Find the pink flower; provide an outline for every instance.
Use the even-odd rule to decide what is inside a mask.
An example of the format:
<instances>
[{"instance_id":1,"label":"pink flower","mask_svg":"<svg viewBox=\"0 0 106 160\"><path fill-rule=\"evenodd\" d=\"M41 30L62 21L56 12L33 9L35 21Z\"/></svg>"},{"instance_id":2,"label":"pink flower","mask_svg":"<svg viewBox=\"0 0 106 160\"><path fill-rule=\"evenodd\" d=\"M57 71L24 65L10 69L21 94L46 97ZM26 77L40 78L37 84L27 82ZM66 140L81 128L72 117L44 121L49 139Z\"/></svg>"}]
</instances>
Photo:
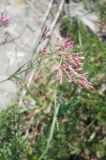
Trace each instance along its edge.
<instances>
[{"instance_id":1,"label":"pink flower","mask_svg":"<svg viewBox=\"0 0 106 160\"><path fill-rule=\"evenodd\" d=\"M59 48L60 46L59 50L62 51L66 51L73 48L74 46L73 42L68 38L63 38L60 42Z\"/></svg>"},{"instance_id":2,"label":"pink flower","mask_svg":"<svg viewBox=\"0 0 106 160\"><path fill-rule=\"evenodd\" d=\"M65 76L68 80L68 82L73 83L80 87L87 88L85 89L89 89L93 88L91 83L88 82L87 77L88 74L86 73L80 73L81 71L81 69L83 65L82 60L85 58L82 55L82 53L74 53L67 56L69 57L65 60L68 60L63 64L59 65L57 72L57 76L60 81L61 84L63 81L63 72Z\"/></svg>"},{"instance_id":3,"label":"pink flower","mask_svg":"<svg viewBox=\"0 0 106 160\"><path fill-rule=\"evenodd\" d=\"M77 67L82 67L83 65L84 64L80 62L85 58L82 56L82 52L77 52L79 53L73 53L68 56L69 60L71 65L75 65Z\"/></svg>"},{"instance_id":4,"label":"pink flower","mask_svg":"<svg viewBox=\"0 0 106 160\"><path fill-rule=\"evenodd\" d=\"M48 27L46 26L42 28L41 27L42 38L45 39L49 37L50 35L50 29L46 28Z\"/></svg>"},{"instance_id":5,"label":"pink flower","mask_svg":"<svg viewBox=\"0 0 106 160\"><path fill-rule=\"evenodd\" d=\"M79 80L78 83L79 87L83 87L87 89L92 89L93 87L91 83L86 80L88 79L83 80L85 79L81 80Z\"/></svg>"},{"instance_id":6,"label":"pink flower","mask_svg":"<svg viewBox=\"0 0 106 160\"><path fill-rule=\"evenodd\" d=\"M46 47L45 47L39 50L40 55L41 54L45 54L47 51Z\"/></svg>"},{"instance_id":7,"label":"pink flower","mask_svg":"<svg viewBox=\"0 0 106 160\"><path fill-rule=\"evenodd\" d=\"M7 27L10 23L10 17L9 17L3 13L1 13L0 18L0 27Z\"/></svg>"}]
</instances>

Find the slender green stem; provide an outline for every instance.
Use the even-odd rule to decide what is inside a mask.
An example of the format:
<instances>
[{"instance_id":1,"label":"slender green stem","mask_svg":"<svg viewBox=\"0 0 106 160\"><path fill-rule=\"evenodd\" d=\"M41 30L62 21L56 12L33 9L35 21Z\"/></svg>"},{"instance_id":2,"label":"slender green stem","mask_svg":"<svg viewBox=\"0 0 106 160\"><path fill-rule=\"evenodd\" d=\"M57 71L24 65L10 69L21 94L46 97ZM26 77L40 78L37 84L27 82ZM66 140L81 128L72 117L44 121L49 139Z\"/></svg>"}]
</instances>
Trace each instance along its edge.
<instances>
[{"instance_id":1,"label":"slender green stem","mask_svg":"<svg viewBox=\"0 0 106 160\"><path fill-rule=\"evenodd\" d=\"M60 105L58 105L55 109L54 115L51 127L50 132L50 133L47 143L46 147L44 151L39 159L40 160L44 159L43 158L46 154L49 148L51 140L52 140L53 135L55 127L56 122L59 109Z\"/></svg>"},{"instance_id":2,"label":"slender green stem","mask_svg":"<svg viewBox=\"0 0 106 160\"><path fill-rule=\"evenodd\" d=\"M59 110L60 105L58 104L57 106L57 99L55 94L55 109L53 118L52 122L49 136L46 147L44 151L39 159L40 160L42 160L48 151L48 150L50 146L50 144L52 140L55 127L57 120L57 118Z\"/></svg>"},{"instance_id":3,"label":"slender green stem","mask_svg":"<svg viewBox=\"0 0 106 160\"><path fill-rule=\"evenodd\" d=\"M79 17L77 18L78 22L78 34L79 46L82 47L82 39L80 29L80 22Z\"/></svg>"}]
</instances>

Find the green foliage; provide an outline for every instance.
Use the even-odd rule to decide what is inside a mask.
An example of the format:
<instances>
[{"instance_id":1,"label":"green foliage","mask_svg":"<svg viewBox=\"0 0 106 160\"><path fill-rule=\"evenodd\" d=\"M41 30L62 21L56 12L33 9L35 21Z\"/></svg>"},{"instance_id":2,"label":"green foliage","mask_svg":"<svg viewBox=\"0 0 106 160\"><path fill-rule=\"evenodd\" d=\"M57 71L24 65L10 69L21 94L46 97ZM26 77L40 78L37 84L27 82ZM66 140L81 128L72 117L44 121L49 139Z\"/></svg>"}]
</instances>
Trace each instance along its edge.
<instances>
[{"instance_id":1,"label":"green foliage","mask_svg":"<svg viewBox=\"0 0 106 160\"><path fill-rule=\"evenodd\" d=\"M100 2L101 1L97 0L97 2L96 6L100 14L101 18L104 18L106 21L106 1L100 3Z\"/></svg>"},{"instance_id":2,"label":"green foliage","mask_svg":"<svg viewBox=\"0 0 106 160\"><path fill-rule=\"evenodd\" d=\"M22 135L22 130L20 125L22 125L22 121L20 117L19 109L14 105L13 105L5 111L2 111L0 114L0 160L24 160L26 156L27 147L27 143L23 140Z\"/></svg>"},{"instance_id":3,"label":"green foliage","mask_svg":"<svg viewBox=\"0 0 106 160\"><path fill-rule=\"evenodd\" d=\"M76 19L74 19L70 21L70 19L66 16L64 17L63 17L60 27L60 33L62 36L63 37L69 37L70 38L76 43L77 40L78 42L78 20ZM75 34L76 35L73 34L74 32Z\"/></svg>"}]
</instances>

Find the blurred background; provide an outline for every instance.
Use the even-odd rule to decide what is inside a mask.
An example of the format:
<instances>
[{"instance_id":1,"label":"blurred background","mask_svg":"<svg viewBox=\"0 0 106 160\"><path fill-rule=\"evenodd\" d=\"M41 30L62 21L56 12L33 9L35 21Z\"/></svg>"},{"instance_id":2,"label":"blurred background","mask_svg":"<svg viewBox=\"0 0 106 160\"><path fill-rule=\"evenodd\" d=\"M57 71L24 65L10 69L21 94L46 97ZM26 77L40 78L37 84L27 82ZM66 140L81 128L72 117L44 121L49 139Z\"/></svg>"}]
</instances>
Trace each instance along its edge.
<instances>
[{"instance_id":1,"label":"blurred background","mask_svg":"<svg viewBox=\"0 0 106 160\"><path fill-rule=\"evenodd\" d=\"M17 77L15 77L0 84L0 136L0 160L38 160L46 148L47 140L50 134L50 130L55 108L54 105L54 98L56 92L58 98L57 102L60 106L56 124L52 134L52 138L46 152L43 157L44 160L106 160L106 0L26 0L0 0L0 12L6 14L11 18L11 22L9 26L1 30L0 45L0 81L3 81L13 74L19 68L34 56L38 50L37 46L40 39L41 31L42 27L46 26L51 30L51 34L41 47L47 46L49 48L54 46L59 37L70 38L75 42L76 47L76 51L82 51L85 57L84 71L89 72L89 80L92 82L94 89L90 91L86 91L75 87L64 82L62 86L59 85L54 88L54 81L53 76L49 74L52 69L52 61L45 61L41 66L42 69L35 74L34 71L24 72Z\"/></svg>"}]
</instances>

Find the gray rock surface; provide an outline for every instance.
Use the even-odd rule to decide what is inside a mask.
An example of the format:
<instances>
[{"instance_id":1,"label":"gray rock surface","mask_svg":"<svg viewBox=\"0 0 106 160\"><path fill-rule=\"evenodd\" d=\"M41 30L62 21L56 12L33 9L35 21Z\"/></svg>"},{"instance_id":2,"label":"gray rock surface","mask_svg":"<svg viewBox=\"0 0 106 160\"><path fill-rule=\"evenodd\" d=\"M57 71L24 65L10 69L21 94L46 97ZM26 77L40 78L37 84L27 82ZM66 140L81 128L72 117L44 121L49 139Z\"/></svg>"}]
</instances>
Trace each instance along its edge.
<instances>
[{"instance_id":1,"label":"gray rock surface","mask_svg":"<svg viewBox=\"0 0 106 160\"><path fill-rule=\"evenodd\" d=\"M11 23L8 27L3 30L4 33L7 32L9 33L9 41L12 40L10 43L0 45L0 81L1 81L8 77L18 69L18 67L25 63L32 55L32 54L36 40L37 35L40 29L40 26L46 10L48 4L48 0L39 0L39 2L36 0L1 0L0 3L0 12L4 12L5 13L11 17ZM7 81L3 83L0 83L0 108L8 103L8 101L13 95L16 90L17 87L15 83L11 81ZM3 38L1 37L0 37L1 40Z\"/></svg>"},{"instance_id":2,"label":"gray rock surface","mask_svg":"<svg viewBox=\"0 0 106 160\"><path fill-rule=\"evenodd\" d=\"M73 2L75 1L70 0L70 5L69 3L68 7L66 3L65 10L66 14L71 18L75 17L79 17L79 20L86 26L95 34L97 34L99 31L99 26L100 28L99 23L100 23L99 16L100 16L99 13L98 14L95 7L95 3L94 5L93 1L85 1L88 3L82 3L84 2L80 1L77 3Z\"/></svg>"}]
</instances>

